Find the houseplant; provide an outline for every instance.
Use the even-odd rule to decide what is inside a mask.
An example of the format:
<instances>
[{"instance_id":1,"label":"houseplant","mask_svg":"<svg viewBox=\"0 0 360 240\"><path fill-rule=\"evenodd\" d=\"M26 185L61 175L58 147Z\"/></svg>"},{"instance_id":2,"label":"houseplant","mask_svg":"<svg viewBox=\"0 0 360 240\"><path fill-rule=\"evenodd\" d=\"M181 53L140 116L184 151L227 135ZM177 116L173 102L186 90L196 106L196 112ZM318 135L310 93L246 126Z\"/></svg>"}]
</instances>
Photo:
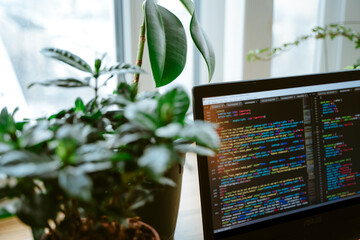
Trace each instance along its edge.
<instances>
[{"instance_id":1,"label":"houseplant","mask_svg":"<svg viewBox=\"0 0 360 240\"><path fill-rule=\"evenodd\" d=\"M360 48L360 32L354 32L352 29L341 24L331 24L324 26L317 26L312 29L310 34L299 36L295 41L282 44L281 46L273 48L269 47L254 50L250 50L248 54L247 59L249 62L254 61L259 61L257 60L265 61L277 56L284 52L289 50L297 46L303 42L313 38L318 39L323 39L330 38L331 40L337 37L343 37L353 43L356 50ZM358 59L357 62L352 65L345 67L348 69L360 69L360 59Z\"/></svg>"},{"instance_id":2,"label":"houseplant","mask_svg":"<svg viewBox=\"0 0 360 240\"><path fill-rule=\"evenodd\" d=\"M110 67L102 66L103 59L96 59L93 67L77 56L65 50L49 48L42 51L46 56L52 57L89 74L84 80L71 78L51 80L38 84L71 88L76 87L91 87L94 92L94 98L85 104L80 98L76 99L74 107L61 111L46 118L16 122L13 113L9 113L4 107L0 114L0 200L7 200L7 210L13 212L25 223L31 227L35 239L111 239L119 239L129 224L126 219L136 215L136 210L151 199L152 188L143 183L149 181L164 185L174 185L173 181L164 175L169 167L182 161L184 153L190 151L205 155L212 155L218 144L217 134L212 126L203 122L187 122L185 117L190 101L186 93L180 88L175 88L163 94L155 93L147 93L137 94L137 84L120 83L112 95L104 97L99 96L98 91L116 73L141 73L138 67L126 64L117 64Z\"/></svg>"}]
</instances>

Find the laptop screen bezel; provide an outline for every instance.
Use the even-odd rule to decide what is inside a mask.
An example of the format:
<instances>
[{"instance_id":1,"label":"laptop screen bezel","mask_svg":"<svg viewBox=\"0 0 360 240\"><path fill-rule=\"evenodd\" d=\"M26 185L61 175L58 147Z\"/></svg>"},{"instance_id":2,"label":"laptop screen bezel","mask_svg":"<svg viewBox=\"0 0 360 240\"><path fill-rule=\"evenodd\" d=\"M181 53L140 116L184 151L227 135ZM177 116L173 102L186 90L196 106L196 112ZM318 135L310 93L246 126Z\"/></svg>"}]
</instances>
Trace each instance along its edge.
<instances>
[{"instance_id":1,"label":"laptop screen bezel","mask_svg":"<svg viewBox=\"0 0 360 240\"><path fill-rule=\"evenodd\" d=\"M245 81L241 81L209 84L197 86L193 87L193 103L194 119L204 120L203 103L203 98L255 92L267 91L324 84L337 83L360 80L360 70L350 70L346 71L306 75L286 77L261 79ZM302 218L312 216L323 213L335 208L341 208L356 205L359 201L359 197L345 200L331 204L284 216L276 217L270 221L265 221L248 225L244 227L233 229L214 234L211 202L211 198L210 183L209 179L207 158L202 156L198 156L198 169L200 190L201 208L203 225L204 239L220 239L251 231Z\"/></svg>"}]
</instances>

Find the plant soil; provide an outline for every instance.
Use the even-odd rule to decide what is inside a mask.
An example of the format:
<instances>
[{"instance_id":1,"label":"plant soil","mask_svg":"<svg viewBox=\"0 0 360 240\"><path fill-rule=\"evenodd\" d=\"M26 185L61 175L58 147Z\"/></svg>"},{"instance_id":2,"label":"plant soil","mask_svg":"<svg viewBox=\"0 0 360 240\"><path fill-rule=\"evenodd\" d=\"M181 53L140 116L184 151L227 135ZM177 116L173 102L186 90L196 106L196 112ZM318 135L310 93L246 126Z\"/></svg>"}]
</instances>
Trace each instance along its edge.
<instances>
[{"instance_id":1,"label":"plant soil","mask_svg":"<svg viewBox=\"0 0 360 240\"><path fill-rule=\"evenodd\" d=\"M74 233L70 236L67 234L63 234L56 231L44 235L40 240L105 240L103 239L110 240L160 240L160 239L156 231L150 226L136 219L128 219L128 226L126 227L117 224L105 222L98 225L92 225L89 228L89 224L84 224L78 231Z\"/></svg>"}]
</instances>

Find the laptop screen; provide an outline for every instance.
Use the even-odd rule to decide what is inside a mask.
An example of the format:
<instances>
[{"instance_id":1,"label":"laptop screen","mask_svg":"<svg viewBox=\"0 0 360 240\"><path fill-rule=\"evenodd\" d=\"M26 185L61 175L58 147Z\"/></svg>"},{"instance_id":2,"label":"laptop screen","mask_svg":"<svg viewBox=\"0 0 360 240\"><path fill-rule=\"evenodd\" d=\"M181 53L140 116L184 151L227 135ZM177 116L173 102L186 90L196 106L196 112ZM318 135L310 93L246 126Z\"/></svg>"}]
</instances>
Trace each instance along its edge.
<instances>
[{"instance_id":1,"label":"laptop screen","mask_svg":"<svg viewBox=\"0 0 360 240\"><path fill-rule=\"evenodd\" d=\"M308 85L291 86L279 89L235 93L227 94L201 97L203 119L218 125L217 131L221 141L221 146L216 156L207 158L207 184L210 198L212 229L214 235L246 226L313 209L358 197L360 193L360 144L360 80L352 80Z\"/></svg>"}]
</instances>

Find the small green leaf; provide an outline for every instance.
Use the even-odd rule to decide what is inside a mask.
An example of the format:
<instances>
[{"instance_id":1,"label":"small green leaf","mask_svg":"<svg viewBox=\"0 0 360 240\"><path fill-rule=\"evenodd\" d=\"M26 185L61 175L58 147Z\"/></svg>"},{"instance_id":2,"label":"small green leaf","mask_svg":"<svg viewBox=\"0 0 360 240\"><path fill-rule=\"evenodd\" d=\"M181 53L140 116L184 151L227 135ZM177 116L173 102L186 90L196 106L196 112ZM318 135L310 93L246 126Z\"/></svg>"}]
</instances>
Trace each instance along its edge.
<instances>
[{"instance_id":1,"label":"small green leaf","mask_svg":"<svg viewBox=\"0 0 360 240\"><path fill-rule=\"evenodd\" d=\"M150 170L152 175L156 178L159 177L167 170L171 163L171 151L165 146L153 146L146 148L143 155L138 161L139 165L146 168Z\"/></svg>"},{"instance_id":2,"label":"small green leaf","mask_svg":"<svg viewBox=\"0 0 360 240\"><path fill-rule=\"evenodd\" d=\"M84 60L78 56L68 51L56 48L45 48L41 50L41 52L44 56L56 59L65 63L75 68L85 72L92 73L92 70L89 64Z\"/></svg>"},{"instance_id":3,"label":"small green leaf","mask_svg":"<svg viewBox=\"0 0 360 240\"><path fill-rule=\"evenodd\" d=\"M212 124L205 122L197 121L195 121L191 124L190 124L183 128L181 132L181 137L190 141L194 141L199 145L207 147L214 150L218 148L220 144L219 138L215 130L215 126Z\"/></svg>"},{"instance_id":4,"label":"small green leaf","mask_svg":"<svg viewBox=\"0 0 360 240\"><path fill-rule=\"evenodd\" d=\"M83 112L85 111L85 107L84 103L80 97L78 97L77 99L76 97L75 104L75 111L79 112Z\"/></svg>"},{"instance_id":5,"label":"small green leaf","mask_svg":"<svg viewBox=\"0 0 360 240\"><path fill-rule=\"evenodd\" d=\"M99 144L87 144L83 145L77 149L76 153L78 156L78 163L87 162L92 162L108 160L113 156L114 152L109 149L104 147Z\"/></svg>"},{"instance_id":6,"label":"small green leaf","mask_svg":"<svg viewBox=\"0 0 360 240\"><path fill-rule=\"evenodd\" d=\"M91 178L82 172L73 167L68 167L59 173L59 184L62 189L70 196L74 197L78 197L81 199L89 201L91 198L92 182Z\"/></svg>"},{"instance_id":7,"label":"small green leaf","mask_svg":"<svg viewBox=\"0 0 360 240\"><path fill-rule=\"evenodd\" d=\"M100 69L102 62L102 60L100 59L95 59L94 67L95 73L98 73L96 74L100 73Z\"/></svg>"},{"instance_id":8,"label":"small green leaf","mask_svg":"<svg viewBox=\"0 0 360 240\"><path fill-rule=\"evenodd\" d=\"M182 88L178 87L167 92L159 98L158 110L159 116L162 121L166 123L173 122L183 123L188 109L190 104L190 100L187 94Z\"/></svg>"},{"instance_id":9,"label":"small green leaf","mask_svg":"<svg viewBox=\"0 0 360 240\"><path fill-rule=\"evenodd\" d=\"M182 128L182 125L178 123L172 123L157 129L155 133L157 135L155 136L166 138L173 138L179 135L180 132Z\"/></svg>"},{"instance_id":10,"label":"small green leaf","mask_svg":"<svg viewBox=\"0 0 360 240\"><path fill-rule=\"evenodd\" d=\"M124 74L143 73L147 73L139 67L134 65L123 63L118 63L100 72L102 73L99 74Z\"/></svg>"},{"instance_id":11,"label":"small green leaf","mask_svg":"<svg viewBox=\"0 0 360 240\"><path fill-rule=\"evenodd\" d=\"M41 121L37 123L37 125L26 127L25 128L22 135L21 140L21 144L23 147L27 147L34 146L38 144L43 142L48 141L54 136L54 133L50 130L48 128L48 122L46 121Z\"/></svg>"},{"instance_id":12,"label":"small green leaf","mask_svg":"<svg viewBox=\"0 0 360 240\"><path fill-rule=\"evenodd\" d=\"M32 83L27 87L29 88L33 87L35 85L50 86L54 86L68 88L88 87L89 87L89 84L80 80L72 78L68 78L66 79L60 79L50 80L43 82L38 82Z\"/></svg>"},{"instance_id":13,"label":"small green leaf","mask_svg":"<svg viewBox=\"0 0 360 240\"><path fill-rule=\"evenodd\" d=\"M145 99L134 103L132 103L126 106L125 111L124 113L126 118L133 123L135 123L140 126L144 127L145 129L154 130L157 128L158 124L158 120L154 113L157 106L157 101L153 99Z\"/></svg>"}]
</instances>

